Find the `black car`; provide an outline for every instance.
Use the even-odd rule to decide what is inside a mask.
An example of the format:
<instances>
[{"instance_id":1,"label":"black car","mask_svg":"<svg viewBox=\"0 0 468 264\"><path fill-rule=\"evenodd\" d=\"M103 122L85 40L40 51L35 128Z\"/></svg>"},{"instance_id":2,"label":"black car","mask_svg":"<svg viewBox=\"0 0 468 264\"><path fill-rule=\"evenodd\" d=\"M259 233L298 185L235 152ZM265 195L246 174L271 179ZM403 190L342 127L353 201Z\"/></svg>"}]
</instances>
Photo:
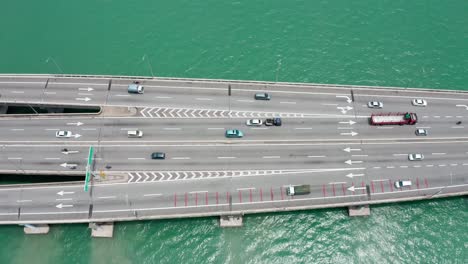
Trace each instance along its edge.
<instances>
[{"instance_id":1,"label":"black car","mask_svg":"<svg viewBox=\"0 0 468 264\"><path fill-rule=\"evenodd\" d=\"M151 154L151 158L154 159L165 159L165 155L166 157L165 153L161 152L154 152Z\"/></svg>"},{"instance_id":2,"label":"black car","mask_svg":"<svg viewBox=\"0 0 468 264\"><path fill-rule=\"evenodd\" d=\"M254 97L256 101L257 100L270 100L271 98L271 96L267 93L256 93Z\"/></svg>"},{"instance_id":3,"label":"black car","mask_svg":"<svg viewBox=\"0 0 468 264\"><path fill-rule=\"evenodd\" d=\"M265 125L268 126L280 126L282 125L282 121L281 118L269 118L265 120Z\"/></svg>"}]
</instances>

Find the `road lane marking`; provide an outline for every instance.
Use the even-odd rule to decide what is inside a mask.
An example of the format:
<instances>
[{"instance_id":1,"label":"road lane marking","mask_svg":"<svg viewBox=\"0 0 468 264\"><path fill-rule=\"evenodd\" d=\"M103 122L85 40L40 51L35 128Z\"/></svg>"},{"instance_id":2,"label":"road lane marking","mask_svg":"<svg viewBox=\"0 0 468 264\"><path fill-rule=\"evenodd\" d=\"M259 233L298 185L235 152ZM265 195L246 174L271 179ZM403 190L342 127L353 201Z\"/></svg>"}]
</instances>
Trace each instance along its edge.
<instances>
[{"instance_id":1,"label":"road lane marking","mask_svg":"<svg viewBox=\"0 0 468 264\"><path fill-rule=\"evenodd\" d=\"M418 129L429 129L432 127L415 127Z\"/></svg>"},{"instance_id":2,"label":"road lane marking","mask_svg":"<svg viewBox=\"0 0 468 264\"><path fill-rule=\"evenodd\" d=\"M11 129L11 131L24 131L24 129Z\"/></svg>"},{"instance_id":3,"label":"road lane marking","mask_svg":"<svg viewBox=\"0 0 468 264\"><path fill-rule=\"evenodd\" d=\"M194 98L197 100L202 100L205 101L212 100L214 99L208 98Z\"/></svg>"},{"instance_id":4,"label":"road lane marking","mask_svg":"<svg viewBox=\"0 0 468 264\"><path fill-rule=\"evenodd\" d=\"M327 106L338 106L338 104L328 103L322 103L322 105Z\"/></svg>"},{"instance_id":5,"label":"road lane marking","mask_svg":"<svg viewBox=\"0 0 468 264\"><path fill-rule=\"evenodd\" d=\"M325 156L306 156L309 158L323 158L327 156Z\"/></svg>"},{"instance_id":6,"label":"road lane marking","mask_svg":"<svg viewBox=\"0 0 468 264\"><path fill-rule=\"evenodd\" d=\"M454 116L444 116L447 118L452 118Z\"/></svg>"},{"instance_id":7,"label":"road lane marking","mask_svg":"<svg viewBox=\"0 0 468 264\"><path fill-rule=\"evenodd\" d=\"M255 101L252 100L236 100L239 102L249 102L250 103Z\"/></svg>"},{"instance_id":8,"label":"road lane marking","mask_svg":"<svg viewBox=\"0 0 468 264\"><path fill-rule=\"evenodd\" d=\"M406 156L409 154L393 154L393 156Z\"/></svg>"},{"instance_id":9,"label":"road lane marking","mask_svg":"<svg viewBox=\"0 0 468 264\"><path fill-rule=\"evenodd\" d=\"M171 99L174 97L162 96L157 96L154 98L161 99Z\"/></svg>"},{"instance_id":10,"label":"road lane marking","mask_svg":"<svg viewBox=\"0 0 468 264\"><path fill-rule=\"evenodd\" d=\"M170 159L179 160L187 160L192 158L189 157L174 157Z\"/></svg>"},{"instance_id":11,"label":"road lane marking","mask_svg":"<svg viewBox=\"0 0 468 264\"><path fill-rule=\"evenodd\" d=\"M165 130L181 130L181 128L162 128Z\"/></svg>"},{"instance_id":12,"label":"road lane marking","mask_svg":"<svg viewBox=\"0 0 468 264\"><path fill-rule=\"evenodd\" d=\"M468 164L468 163L463 163L464 166L467 166Z\"/></svg>"},{"instance_id":13,"label":"road lane marking","mask_svg":"<svg viewBox=\"0 0 468 264\"><path fill-rule=\"evenodd\" d=\"M352 129L354 128L352 127L338 127L339 130Z\"/></svg>"},{"instance_id":14,"label":"road lane marking","mask_svg":"<svg viewBox=\"0 0 468 264\"><path fill-rule=\"evenodd\" d=\"M354 155L350 155L353 157L366 157L369 155L363 154L358 154Z\"/></svg>"},{"instance_id":15,"label":"road lane marking","mask_svg":"<svg viewBox=\"0 0 468 264\"><path fill-rule=\"evenodd\" d=\"M434 118L440 118L440 116L434 116Z\"/></svg>"},{"instance_id":16,"label":"road lane marking","mask_svg":"<svg viewBox=\"0 0 468 264\"><path fill-rule=\"evenodd\" d=\"M380 169L382 167L372 167L375 169Z\"/></svg>"},{"instance_id":17,"label":"road lane marking","mask_svg":"<svg viewBox=\"0 0 468 264\"><path fill-rule=\"evenodd\" d=\"M447 165L445 164L440 164L437 166L441 167L445 167Z\"/></svg>"},{"instance_id":18,"label":"road lane marking","mask_svg":"<svg viewBox=\"0 0 468 264\"><path fill-rule=\"evenodd\" d=\"M303 128L299 128L301 127L297 128L294 129L298 130L309 130L314 129L309 127Z\"/></svg>"},{"instance_id":19,"label":"road lane marking","mask_svg":"<svg viewBox=\"0 0 468 264\"><path fill-rule=\"evenodd\" d=\"M268 159L280 158L280 156L264 156L261 158Z\"/></svg>"},{"instance_id":20,"label":"road lane marking","mask_svg":"<svg viewBox=\"0 0 468 264\"><path fill-rule=\"evenodd\" d=\"M253 187L247 187L245 188L237 188L237 191L248 190L254 190L257 188Z\"/></svg>"},{"instance_id":21,"label":"road lane marking","mask_svg":"<svg viewBox=\"0 0 468 264\"><path fill-rule=\"evenodd\" d=\"M415 165L412 167L416 168L420 168L422 166L420 165Z\"/></svg>"},{"instance_id":22,"label":"road lane marking","mask_svg":"<svg viewBox=\"0 0 468 264\"><path fill-rule=\"evenodd\" d=\"M43 158L46 160L60 160L60 158L54 158L56 157L52 158Z\"/></svg>"},{"instance_id":23,"label":"road lane marking","mask_svg":"<svg viewBox=\"0 0 468 264\"><path fill-rule=\"evenodd\" d=\"M460 129L465 127L463 126L453 126L450 128L456 128L454 129L460 128Z\"/></svg>"},{"instance_id":24,"label":"road lane marking","mask_svg":"<svg viewBox=\"0 0 468 264\"><path fill-rule=\"evenodd\" d=\"M396 168L393 166L388 166L385 168Z\"/></svg>"},{"instance_id":25,"label":"road lane marking","mask_svg":"<svg viewBox=\"0 0 468 264\"><path fill-rule=\"evenodd\" d=\"M50 131L58 131L59 129L54 128L52 129L45 129L43 130Z\"/></svg>"},{"instance_id":26,"label":"road lane marking","mask_svg":"<svg viewBox=\"0 0 468 264\"><path fill-rule=\"evenodd\" d=\"M328 184L330 185L335 184L345 184L348 182L329 182Z\"/></svg>"},{"instance_id":27,"label":"road lane marking","mask_svg":"<svg viewBox=\"0 0 468 264\"><path fill-rule=\"evenodd\" d=\"M17 200L17 203L32 202L32 200Z\"/></svg>"},{"instance_id":28,"label":"road lane marking","mask_svg":"<svg viewBox=\"0 0 468 264\"><path fill-rule=\"evenodd\" d=\"M280 102L280 104L296 104L296 102L284 101L285 102Z\"/></svg>"},{"instance_id":29,"label":"road lane marking","mask_svg":"<svg viewBox=\"0 0 468 264\"><path fill-rule=\"evenodd\" d=\"M81 128L81 130L86 131L93 131L98 129L96 128Z\"/></svg>"},{"instance_id":30,"label":"road lane marking","mask_svg":"<svg viewBox=\"0 0 468 264\"><path fill-rule=\"evenodd\" d=\"M91 96L94 94L88 93L78 93L78 95L83 96Z\"/></svg>"},{"instance_id":31,"label":"road lane marking","mask_svg":"<svg viewBox=\"0 0 468 264\"><path fill-rule=\"evenodd\" d=\"M22 157L8 157L8 160L22 160Z\"/></svg>"},{"instance_id":32,"label":"road lane marking","mask_svg":"<svg viewBox=\"0 0 468 264\"><path fill-rule=\"evenodd\" d=\"M11 93L20 94L24 94L24 91L11 91Z\"/></svg>"},{"instance_id":33,"label":"road lane marking","mask_svg":"<svg viewBox=\"0 0 468 264\"><path fill-rule=\"evenodd\" d=\"M430 164L428 165L425 166L427 167L433 167L435 165Z\"/></svg>"},{"instance_id":34,"label":"road lane marking","mask_svg":"<svg viewBox=\"0 0 468 264\"><path fill-rule=\"evenodd\" d=\"M193 191L189 192L190 194L203 193L208 193L208 191Z\"/></svg>"},{"instance_id":35,"label":"road lane marking","mask_svg":"<svg viewBox=\"0 0 468 264\"><path fill-rule=\"evenodd\" d=\"M219 159L234 159L237 157L216 157Z\"/></svg>"},{"instance_id":36,"label":"road lane marking","mask_svg":"<svg viewBox=\"0 0 468 264\"><path fill-rule=\"evenodd\" d=\"M128 158L128 160L144 160L147 158Z\"/></svg>"},{"instance_id":37,"label":"road lane marking","mask_svg":"<svg viewBox=\"0 0 468 264\"><path fill-rule=\"evenodd\" d=\"M224 130L224 128L206 128L209 130Z\"/></svg>"},{"instance_id":38,"label":"road lane marking","mask_svg":"<svg viewBox=\"0 0 468 264\"><path fill-rule=\"evenodd\" d=\"M459 164L450 164L450 166L457 166Z\"/></svg>"},{"instance_id":39,"label":"road lane marking","mask_svg":"<svg viewBox=\"0 0 468 264\"><path fill-rule=\"evenodd\" d=\"M407 168L409 167L405 165L401 165L400 168Z\"/></svg>"},{"instance_id":40,"label":"road lane marking","mask_svg":"<svg viewBox=\"0 0 468 264\"><path fill-rule=\"evenodd\" d=\"M158 196L162 196L162 194L145 194L142 196L149 197Z\"/></svg>"},{"instance_id":41,"label":"road lane marking","mask_svg":"<svg viewBox=\"0 0 468 264\"><path fill-rule=\"evenodd\" d=\"M131 95L125 94L117 94L114 96L119 97L128 97Z\"/></svg>"},{"instance_id":42,"label":"road lane marking","mask_svg":"<svg viewBox=\"0 0 468 264\"><path fill-rule=\"evenodd\" d=\"M57 198L56 201L70 201L73 199L71 198Z\"/></svg>"},{"instance_id":43,"label":"road lane marking","mask_svg":"<svg viewBox=\"0 0 468 264\"><path fill-rule=\"evenodd\" d=\"M261 130L265 130L270 128L264 127L251 127L251 129Z\"/></svg>"},{"instance_id":44,"label":"road lane marking","mask_svg":"<svg viewBox=\"0 0 468 264\"><path fill-rule=\"evenodd\" d=\"M44 94L56 94L56 92L44 92Z\"/></svg>"},{"instance_id":45,"label":"road lane marking","mask_svg":"<svg viewBox=\"0 0 468 264\"><path fill-rule=\"evenodd\" d=\"M136 128L122 128L119 130L139 130Z\"/></svg>"},{"instance_id":46,"label":"road lane marking","mask_svg":"<svg viewBox=\"0 0 468 264\"><path fill-rule=\"evenodd\" d=\"M377 129L392 129L395 127L387 127L389 126L384 127L378 126Z\"/></svg>"},{"instance_id":47,"label":"road lane marking","mask_svg":"<svg viewBox=\"0 0 468 264\"><path fill-rule=\"evenodd\" d=\"M114 199L117 197L115 196L103 196L99 197L96 198L100 199Z\"/></svg>"},{"instance_id":48,"label":"road lane marking","mask_svg":"<svg viewBox=\"0 0 468 264\"><path fill-rule=\"evenodd\" d=\"M445 155L447 153L432 153L432 155Z\"/></svg>"}]
</instances>

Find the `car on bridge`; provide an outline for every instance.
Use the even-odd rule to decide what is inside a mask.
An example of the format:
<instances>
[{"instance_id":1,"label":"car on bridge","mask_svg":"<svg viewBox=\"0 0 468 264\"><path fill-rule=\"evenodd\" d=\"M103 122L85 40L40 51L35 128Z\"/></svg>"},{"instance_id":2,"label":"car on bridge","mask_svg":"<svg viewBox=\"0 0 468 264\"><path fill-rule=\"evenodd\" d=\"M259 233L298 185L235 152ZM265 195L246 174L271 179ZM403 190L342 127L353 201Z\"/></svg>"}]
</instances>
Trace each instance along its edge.
<instances>
[{"instance_id":1,"label":"car on bridge","mask_svg":"<svg viewBox=\"0 0 468 264\"><path fill-rule=\"evenodd\" d=\"M166 155L164 152L154 152L151 154L151 158L154 159L165 159Z\"/></svg>"},{"instance_id":2,"label":"car on bridge","mask_svg":"<svg viewBox=\"0 0 468 264\"><path fill-rule=\"evenodd\" d=\"M250 119L246 121L246 125L249 126L261 126L263 123L263 121L259 119Z\"/></svg>"},{"instance_id":3,"label":"car on bridge","mask_svg":"<svg viewBox=\"0 0 468 264\"><path fill-rule=\"evenodd\" d=\"M409 160L412 161L420 161L424 159L424 155L422 154L409 154L408 157Z\"/></svg>"},{"instance_id":4,"label":"car on bridge","mask_svg":"<svg viewBox=\"0 0 468 264\"><path fill-rule=\"evenodd\" d=\"M254 97L256 101L257 100L270 100L271 98L270 94L266 93L256 93Z\"/></svg>"},{"instance_id":5,"label":"car on bridge","mask_svg":"<svg viewBox=\"0 0 468 264\"><path fill-rule=\"evenodd\" d=\"M419 136L427 136L428 134L427 130L425 129L417 129L415 132L416 135Z\"/></svg>"},{"instance_id":6,"label":"car on bridge","mask_svg":"<svg viewBox=\"0 0 468 264\"><path fill-rule=\"evenodd\" d=\"M397 188L408 187L412 185L412 182L409 180L397 180L399 181L395 181L394 186Z\"/></svg>"},{"instance_id":7,"label":"car on bridge","mask_svg":"<svg viewBox=\"0 0 468 264\"><path fill-rule=\"evenodd\" d=\"M382 102L374 101L370 101L372 102L368 102L368 108L380 109L383 108L383 104Z\"/></svg>"},{"instance_id":8,"label":"car on bridge","mask_svg":"<svg viewBox=\"0 0 468 264\"><path fill-rule=\"evenodd\" d=\"M412 101L412 105L415 106L419 106L423 107L427 106L427 101L423 99L413 99Z\"/></svg>"},{"instance_id":9,"label":"car on bridge","mask_svg":"<svg viewBox=\"0 0 468 264\"><path fill-rule=\"evenodd\" d=\"M242 138L244 135L242 131L235 129L231 130L226 130L225 134L226 138Z\"/></svg>"},{"instance_id":10,"label":"car on bridge","mask_svg":"<svg viewBox=\"0 0 468 264\"><path fill-rule=\"evenodd\" d=\"M65 131L61 130L56 132L56 137L59 138L70 138L72 136L72 132L70 131Z\"/></svg>"},{"instance_id":11,"label":"car on bridge","mask_svg":"<svg viewBox=\"0 0 468 264\"><path fill-rule=\"evenodd\" d=\"M282 124L282 122L281 118L277 117L278 118L269 118L265 120L265 125L268 126L281 126Z\"/></svg>"}]
</instances>

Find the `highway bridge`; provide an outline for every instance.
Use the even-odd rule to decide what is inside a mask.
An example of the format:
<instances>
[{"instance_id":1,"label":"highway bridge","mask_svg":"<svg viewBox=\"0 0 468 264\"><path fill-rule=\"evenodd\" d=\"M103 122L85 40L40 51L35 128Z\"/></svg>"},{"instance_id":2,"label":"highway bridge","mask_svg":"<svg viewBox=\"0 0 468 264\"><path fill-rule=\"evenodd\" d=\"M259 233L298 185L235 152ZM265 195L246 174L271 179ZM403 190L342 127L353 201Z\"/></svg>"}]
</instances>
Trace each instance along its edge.
<instances>
[{"instance_id":1,"label":"highway bridge","mask_svg":"<svg viewBox=\"0 0 468 264\"><path fill-rule=\"evenodd\" d=\"M15 174L19 178L27 174L63 175L67 177L85 176L89 148L93 145L92 176L88 191L84 191L84 182L10 185L0 185L0 224L39 224L120 221L185 217L229 215L333 207L341 207L464 195L468 193L468 93L459 91L293 83L114 76L44 75L0 75L0 106L4 111L0 116L0 173ZM77 106L98 106L99 113L7 114L8 107L19 105L61 108ZM370 126L369 119L371 113L409 112L418 114L417 125L393 126ZM283 126L246 126L246 120L281 117ZM311 194L298 196L286 196L286 186L310 184ZM145 87L145 94L129 94L126 87L136 81ZM244 134L244 138L225 138L227 129L240 129ZM142 130L143 138L127 138L128 130ZM271 95L271 100L254 100L254 94L265 92ZM55 134L61 130L72 131L71 138L57 138ZM165 160L151 160L152 152L165 152ZM412 185L396 189L395 181L410 180ZM368 108L369 101L383 102L383 109ZM412 161L408 159L408 154L424 154L424 160ZM425 99L428 106L414 106L412 99ZM416 136L415 129L426 129L428 136Z\"/></svg>"}]
</instances>

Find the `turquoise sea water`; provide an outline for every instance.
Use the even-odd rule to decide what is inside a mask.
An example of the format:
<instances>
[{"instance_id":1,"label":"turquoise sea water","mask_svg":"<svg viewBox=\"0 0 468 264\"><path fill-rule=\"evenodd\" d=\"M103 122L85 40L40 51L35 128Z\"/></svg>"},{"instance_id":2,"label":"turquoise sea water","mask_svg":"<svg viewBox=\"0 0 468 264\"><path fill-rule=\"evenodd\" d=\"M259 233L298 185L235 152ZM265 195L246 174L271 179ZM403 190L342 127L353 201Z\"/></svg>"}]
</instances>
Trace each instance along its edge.
<instances>
[{"instance_id":1,"label":"turquoise sea water","mask_svg":"<svg viewBox=\"0 0 468 264\"><path fill-rule=\"evenodd\" d=\"M138 1L112 0L84 0L78 1L45 0L41 1L4 1L0 6L0 73L57 73L151 75L151 68L156 76L328 83L457 89L466 89L468 81L468 0L435 1L371 0L350 1L342 0L242 0L238 1L216 0L195 1L181 0L142 0ZM219 229L216 218L117 223L113 240L91 239L85 225L53 226L48 236L24 236L20 227L0 226L0 263L468 263L468 208L466 198L451 199L373 207L372 217L349 219L343 209L246 216L244 227L239 229Z\"/></svg>"}]
</instances>

